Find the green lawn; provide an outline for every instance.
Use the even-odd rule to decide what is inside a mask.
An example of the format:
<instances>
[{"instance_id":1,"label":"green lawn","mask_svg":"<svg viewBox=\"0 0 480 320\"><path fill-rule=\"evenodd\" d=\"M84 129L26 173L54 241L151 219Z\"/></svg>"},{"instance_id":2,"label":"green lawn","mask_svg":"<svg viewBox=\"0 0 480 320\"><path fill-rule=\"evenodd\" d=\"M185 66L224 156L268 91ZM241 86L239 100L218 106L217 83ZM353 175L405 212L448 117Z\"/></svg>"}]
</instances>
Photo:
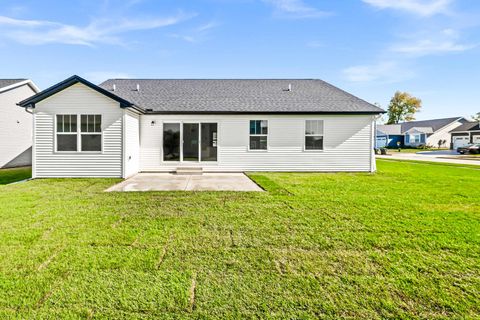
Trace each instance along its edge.
<instances>
[{"instance_id":1,"label":"green lawn","mask_svg":"<svg viewBox=\"0 0 480 320\"><path fill-rule=\"evenodd\" d=\"M0 185L3 185L23 180L27 179L31 177L31 167L20 167L22 168L0 169Z\"/></svg>"},{"instance_id":2,"label":"green lawn","mask_svg":"<svg viewBox=\"0 0 480 320\"><path fill-rule=\"evenodd\" d=\"M419 318L480 318L480 171L462 167L378 160L379 173L375 174L258 173L250 175L268 191L263 193L232 193L198 192L104 193L103 191L119 179L66 179L38 180L0 187L0 319L47 318L220 318Z\"/></svg>"}]
</instances>

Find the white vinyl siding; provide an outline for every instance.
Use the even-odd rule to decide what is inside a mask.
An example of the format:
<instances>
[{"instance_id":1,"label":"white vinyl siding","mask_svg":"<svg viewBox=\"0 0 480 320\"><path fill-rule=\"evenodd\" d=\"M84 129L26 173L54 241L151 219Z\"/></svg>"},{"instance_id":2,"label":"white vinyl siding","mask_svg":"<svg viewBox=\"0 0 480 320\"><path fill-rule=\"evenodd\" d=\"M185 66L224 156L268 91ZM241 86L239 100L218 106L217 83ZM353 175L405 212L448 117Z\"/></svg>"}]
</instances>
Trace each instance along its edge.
<instances>
[{"instance_id":1,"label":"white vinyl siding","mask_svg":"<svg viewBox=\"0 0 480 320\"><path fill-rule=\"evenodd\" d=\"M27 166L32 164L31 150L32 144L32 135L33 121L31 113L26 112L24 108L18 106L15 104L35 94L35 91L27 84L25 84L4 92L0 92L0 110L1 114L0 119L0 168L6 167Z\"/></svg>"},{"instance_id":2,"label":"white vinyl siding","mask_svg":"<svg viewBox=\"0 0 480 320\"><path fill-rule=\"evenodd\" d=\"M83 85L78 83L36 104L34 111L35 117L35 151L34 156L35 166L33 174L36 178L47 177L122 177L122 122L124 110L120 108L119 103ZM101 152L84 152L64 153L55 151L55 114L102 114L102 134L103 146Z\"/></svg>"},{"instance_id":3,"label":"white vinyl siding","mask_svg":"<svg viewBox=\"0 0 480 320\"><path fill-rule=\"evenodd\" d=\"M125 141L124 146L125 146L124 157L124 177L129 177L139 172L140 145L140 134L139 121L140 117L138 114L125 110L125 132L124 137Z\"/></svg>"},{"instance_id":4,"label":"white vinyl siding","mask_svg":"<svg viewBox=\"0 0 480 320\"><path fill-rule=\"evenodd\" d=\"M177 167L184 166L190 167L195 166L203 167L204 171L225 171L229 172L242 171L370 171L375 169L373 154L373 115L333 115L323 116L301 115L149 115L142 115L140 121L140 171L175 171ZM181 121L218 122L218 161L214 163L204 162L194 162L170 163L162 161L162 122L183 122ZM308 152L304 151L305 135L305 120L323 120L324 126L324 152ZM263 119L268 121L268 150L263 152L249 152L250 120Z\"/></svg>"}]
</instances>

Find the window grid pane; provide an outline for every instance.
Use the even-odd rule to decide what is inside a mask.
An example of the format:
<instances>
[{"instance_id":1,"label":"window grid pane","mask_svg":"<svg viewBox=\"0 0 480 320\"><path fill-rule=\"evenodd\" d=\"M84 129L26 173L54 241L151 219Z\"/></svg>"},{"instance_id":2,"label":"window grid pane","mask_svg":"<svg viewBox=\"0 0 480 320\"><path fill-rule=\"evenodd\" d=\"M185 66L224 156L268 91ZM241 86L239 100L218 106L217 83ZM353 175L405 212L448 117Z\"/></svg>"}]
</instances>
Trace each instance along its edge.
<instances>
[{"instance_id":1,"label":"window grid pane","mask_svg":"<svg viewBox=\"0 0 480 320\"><path fill-rule=\"evenodd\" d=\"M81 137L81 142L82 150L80 151L101 151L102 143L101 144L102 136L103 135L97 134L82 134Z\"/></svg>"},{"instance_id":2,"label":"window grid pane","mask_svg":"<svg viewBox=\"0 0 480 320\"><path fill-rule=\"evenodd\" d=\"M81 118L81 132L89 132L95 133L93 132L101 133L101 115L82 115Z\"/></svg>"},{"instance_id":3,"label":"window grid pane","mask_svg":"<svg viewBox=\"0 0 480 320\"><path fill-rule=\"evenodd\" d=\"M323 120L306 120L305 130L305 134L308 135L323 135Z\"/></svg>"},{"instance_id":4,"label":"window grid pane","mask_svg":"<svg viewBox=\"0 0 480 320\"><path fill-rule=\"evenodd\" d=\"M67 134L57 134L57 151L77 151L77 135Z\"/></svg>"},{"instance_id":5,"label":"window grid pane","mask_svg":"<svg viewBox=\"0 0 480 320\"><path fill-rule=\"evenodd\" d=\"M323 136L306 136L305 139L305 149L308 150L323 150Z\"/></svg>"}]
</instances>

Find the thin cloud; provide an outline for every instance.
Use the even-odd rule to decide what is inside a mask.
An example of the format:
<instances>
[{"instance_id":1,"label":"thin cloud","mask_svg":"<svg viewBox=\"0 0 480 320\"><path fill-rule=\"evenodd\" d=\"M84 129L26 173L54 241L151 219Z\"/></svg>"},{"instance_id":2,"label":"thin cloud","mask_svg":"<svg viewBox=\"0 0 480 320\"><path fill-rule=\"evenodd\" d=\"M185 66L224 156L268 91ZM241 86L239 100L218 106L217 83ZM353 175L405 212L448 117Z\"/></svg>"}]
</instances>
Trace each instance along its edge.
<instances>
[{"instance_id":1,"label":"thin cloud","mask_svg":"<svg viewBox=\"0 0 480 320\"><path fill-rule=\"evenodd\" d=\"M365 3L380 9L393 9L400 10L416 14L422 16L432 16L438 14L447 14L450 12L449 7L453 0L361 0Z\"/></svg>"},{"instance_id":2,"label":"thin cloud","mask_svg":"<svg viewBox=\"0 0 480 320\"><path fill-rule=\"evenodd\" d=\"M219 26L220 24L214 21L212 21L205 24L199 26L185 33L174 33L170 34L170 37L180 39L190 43L198 43L204 41L207 37L210 31L215 28Z\"/></svg>"},{"instance_id":3,"label":"thin cloud","mask_svg":"<svg viewBox=\"0 0 480 320\"><path fill-rule=\"evenodd\" d=\"M301 0L262 0L265 2L273 6L275 11L274 14L279 17L290 18L318 18L327 16L331 14L330 12L323 11L307 5Z\"/></svg>"},{"instance_id":4,"label":"thin cloud","mask_svg":"<svg viewBox=\"0 0 480 320\"><path fill-rule=\"evenodd\" d=\"M34 45L40 45L56 43L76 45L93 46L100 44L108 44L121 45L122 41L120 35L127 32L156 29L177 24L194 16L180 13L174 16L162 18L140 19L98 19L94 20L85 26L78 26L60 23L59 22L43 20L28 20L16 19L4 16L0 16L0 29L5 37L23 44Z\"/></svg>"},{"instance_id":5,"label":"thin cloud","mask_svg":"<svg viewBox=\"0 0 480 320\"><path fill-rule=\"evenodd\" d=\"M428 35L424 35L420 38L411 41L393 45L390 49L390 51L411 56L421 56L452 53L463 52L474 48L478 45L470 44L460 43L460 37L458 32L452 29L446 29L441 32Z\"/></svg>"},{"instance_id":6,"label":"thin cloud","mask_svg":"<svg viewBox=\"0 0 480 320\"><path fill-rule=\"evenodd\" d=\"M378 63L369 65L359 65L350 67L343 70L342 72L347 81L354 82L376 82L380 81L385 82L397 82L413 77L413 72L409 69L399 65L397 62L389 61L383 61Z\"/></svg>"}]
</instances>

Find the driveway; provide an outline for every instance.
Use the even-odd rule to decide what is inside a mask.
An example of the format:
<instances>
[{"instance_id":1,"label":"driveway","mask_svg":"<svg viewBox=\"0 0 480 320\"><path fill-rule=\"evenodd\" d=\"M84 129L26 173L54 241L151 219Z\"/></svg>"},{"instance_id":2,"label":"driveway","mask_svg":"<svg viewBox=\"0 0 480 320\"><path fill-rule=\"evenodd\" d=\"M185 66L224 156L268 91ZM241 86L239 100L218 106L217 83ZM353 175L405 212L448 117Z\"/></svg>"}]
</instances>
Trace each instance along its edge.
<instances>
[{"instance_id":1,"label":"driveway","mask_svg":"<svg viewBox=\"0 0 480 320\"><path fill-rule=\"evenodd\" d=\"M427 151L416 153L401 153L393 151L390 151L390 154L385 156L381 155L377 155L376 158L381 159L409 160L422 161L426 161L443 163L464 164L472 165L476 165L480 166L480 160L470 160L462 159L455 151L449 150L444 150L442 151Z\"/></svg>"},{"instance_id":2,"label":"driveway","mask_svg":"<svg viewBox=\"0 0 480 320\"><path fill-rule=\"evenodd\" d=\"M243 173L205 173L202 175L179 175L171 173L140 173L118 184L113 186L106 190L107 192L118 191L258 191L263 191L260 187Z\"/></svg>"}]
</instances>

